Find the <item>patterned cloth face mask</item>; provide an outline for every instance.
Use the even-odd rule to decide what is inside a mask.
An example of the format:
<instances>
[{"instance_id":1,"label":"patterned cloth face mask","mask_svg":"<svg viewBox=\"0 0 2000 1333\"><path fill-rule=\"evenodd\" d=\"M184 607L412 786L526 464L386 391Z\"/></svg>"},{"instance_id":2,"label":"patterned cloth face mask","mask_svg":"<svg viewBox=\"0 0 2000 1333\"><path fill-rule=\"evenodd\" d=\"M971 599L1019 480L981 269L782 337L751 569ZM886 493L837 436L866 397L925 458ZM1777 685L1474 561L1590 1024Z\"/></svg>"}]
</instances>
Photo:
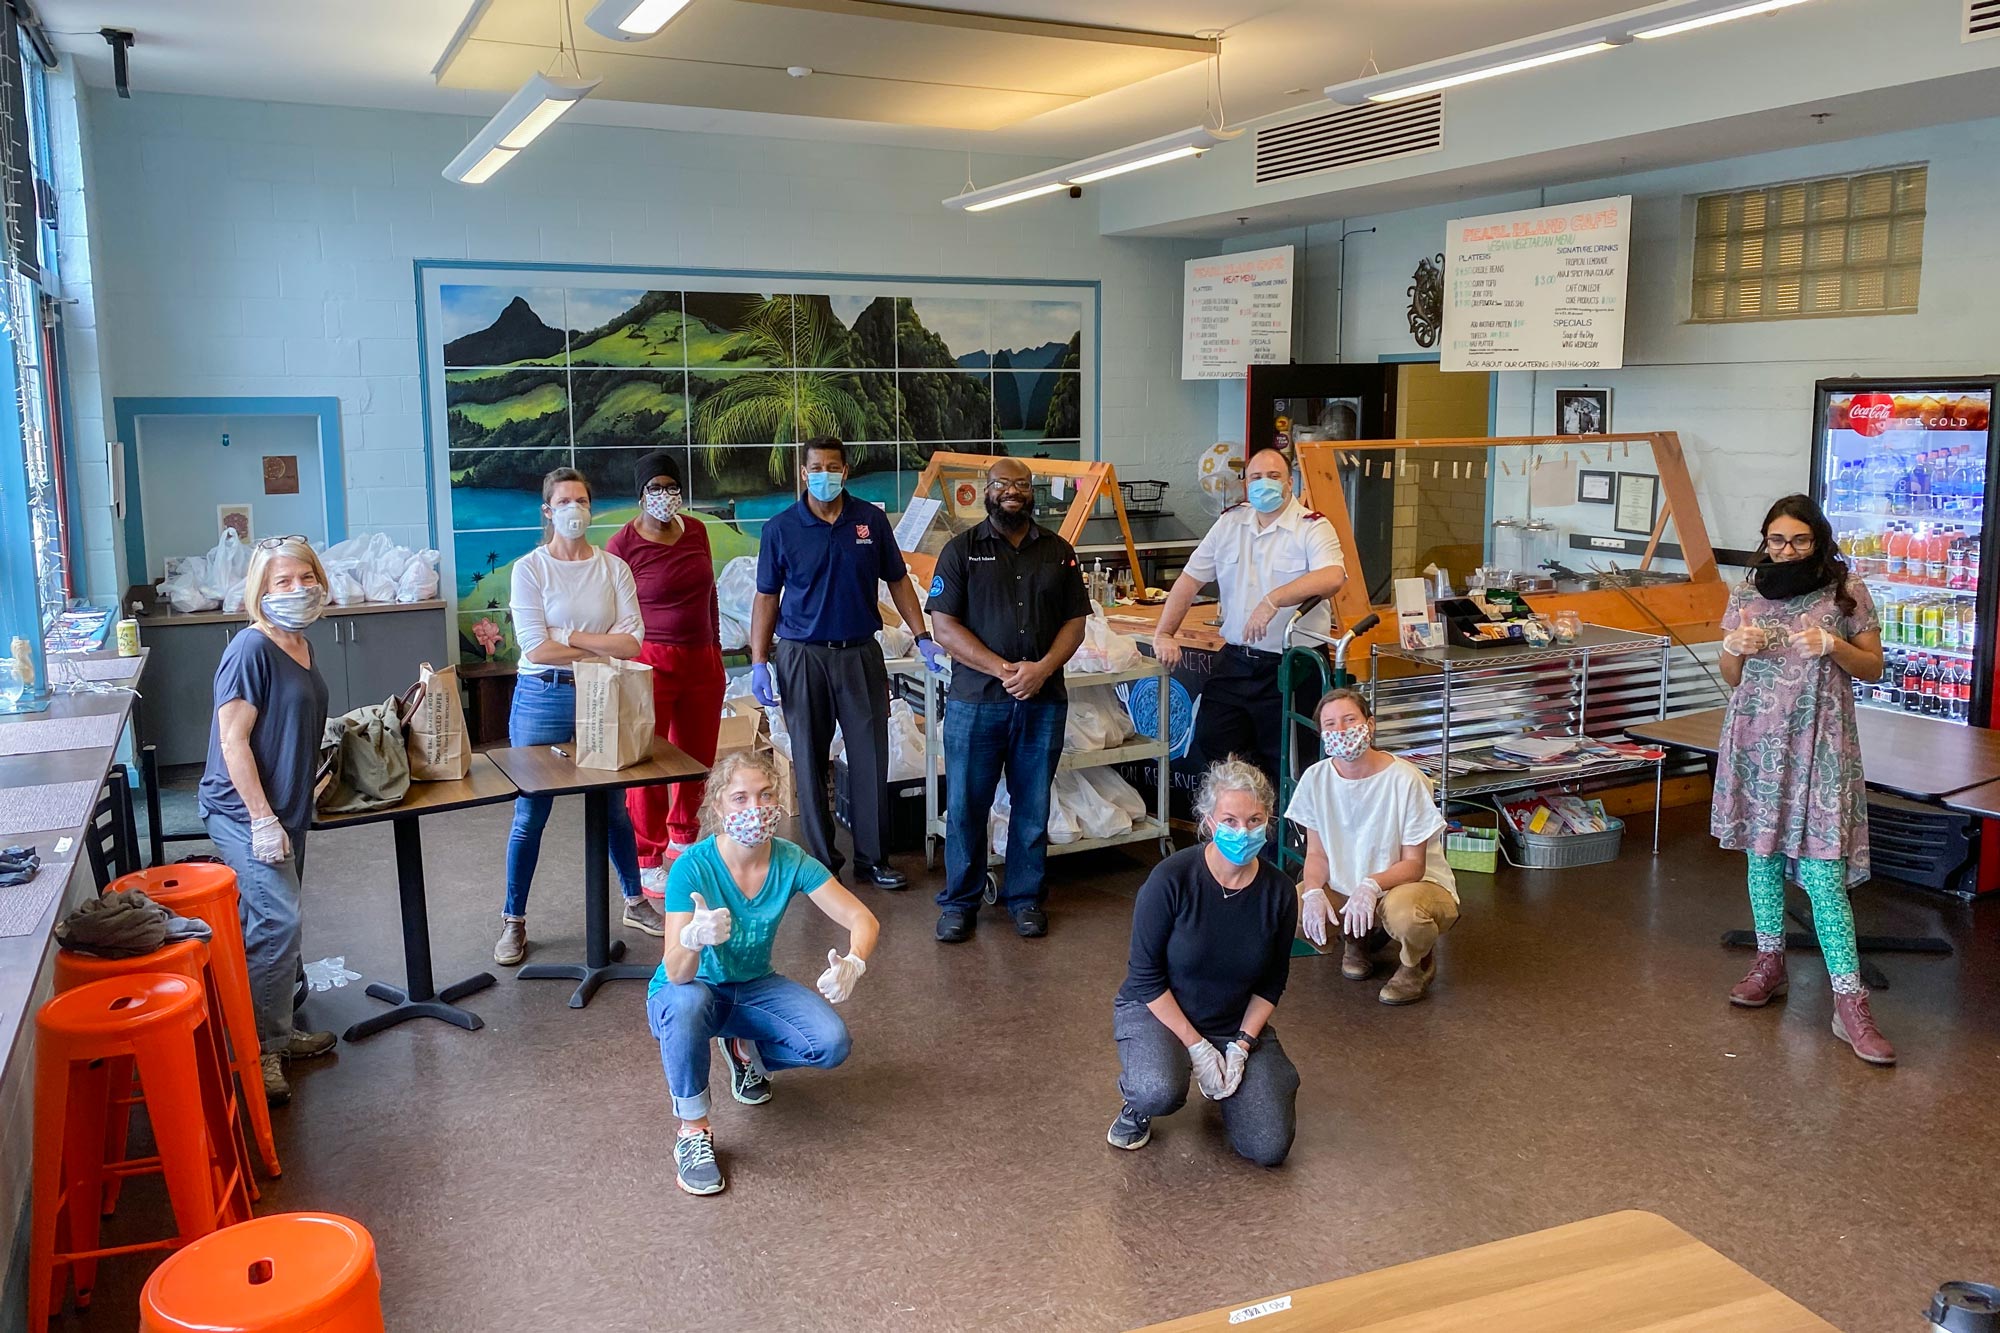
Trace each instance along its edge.
<instances>
[{"instance_id":1,"label":"patterned cloth face mask","mask_svg":"<svg viewBox=\"0 0 2000 1333\"><path fill-rule=\"evenodd\" d=\"M1325 756L1336 761L1349 762L1356 760L1369 749L1371 739L1368 726L1364 723L1322 732L1322 748Z\"/></svg>"},{"instance_id":2,"label":"patterned cloth face mask","mask_svg":"<svg viewBox=\"0 0 2000 1333\"><path fill-rule=\"evenodd\" d=\"M303 631L320 617L324 609L325 590L314 584L289 592L267 593L261 597L259 606L266 620L279 628L294 632Z\"/></svg>"},{"instance_id":3,"label":"patterned cloth face mask","mask_svg":"<svg viewBox=\"0 0 2000 1333\"><path fill-rule=\"evenodd\" d=\"M646 514L663 524L670 524L681 510L683 501L680 493L676 491L648 490L643 497L643 504Z\"/></svg>"},{"instance_id":4,"label":"patterned cloth face mask","mask_svg":"<svg viewBox=\"0 0 2000 1333\"><path fill-rule=\"evenodd\" d=\"M782 814L776 805L750 807L729 812L722 821L723 831L744 847L760 846L771 838Z\"/></svg>"}]
</instances>

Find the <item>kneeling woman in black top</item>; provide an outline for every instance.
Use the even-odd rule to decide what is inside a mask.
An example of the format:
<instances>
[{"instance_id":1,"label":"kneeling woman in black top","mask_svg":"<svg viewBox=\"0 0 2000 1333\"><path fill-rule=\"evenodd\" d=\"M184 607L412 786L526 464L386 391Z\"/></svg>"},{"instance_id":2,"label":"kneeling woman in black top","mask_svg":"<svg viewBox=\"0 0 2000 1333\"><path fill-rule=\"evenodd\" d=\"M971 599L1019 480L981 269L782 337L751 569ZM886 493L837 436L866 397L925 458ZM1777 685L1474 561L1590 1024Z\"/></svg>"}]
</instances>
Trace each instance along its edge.
<instances>
[{"instance_id":1,"label":"kneeling woman in black top","mask_svg":"<svg viewBox=\"0 0 2000 1333\"><path fill-rule=\"evenodd\" d=\"M1149 876L1136 899L1128 975L1114 1003L1114 1030L1122 1071L1118 1086L1125 1102L1107 1137L1113 1147L1142 1148L1151 1138L1151 1118L1173 1113L1186 1102L1191 1072L1204 1097L1219 1101L1233 1150L1264 1167L1281 1165L1294 1141L1298 1074L1267 1025L1287 982L1299 904L1293 884L1257 855L1268 838L1277 836L1270 783L1256 767L1234 756L1209 767L1196 798L1196 811L1209 840L1168 857Z\"/></svg>"}]
</instances>

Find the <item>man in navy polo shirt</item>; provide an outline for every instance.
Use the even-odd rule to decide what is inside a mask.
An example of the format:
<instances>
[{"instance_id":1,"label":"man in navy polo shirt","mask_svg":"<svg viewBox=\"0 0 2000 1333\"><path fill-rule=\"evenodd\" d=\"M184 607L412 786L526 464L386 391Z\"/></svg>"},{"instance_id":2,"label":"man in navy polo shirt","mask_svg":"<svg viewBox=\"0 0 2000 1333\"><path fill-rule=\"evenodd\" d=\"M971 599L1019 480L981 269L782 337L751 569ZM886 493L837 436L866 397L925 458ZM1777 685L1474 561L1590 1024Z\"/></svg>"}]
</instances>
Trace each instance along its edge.
<instances>
[{"instance_id":1,"label":"man in navy polo shirt","mask_svg":"<svg viewBox=\"0 0 2000 1333\"><path fill-rule=\"evenodd\" d=\"M874 636L882 627L876 582L886 581L897 613L914 633L929 669L938 670L943 656L931 640L885 511L844 491L848 471L844 444L826 435L806 442L801 473L807 496L765 523L761 540L750 640L753 695L767 707L782 706L790 738L798 807L806 848L837 876L843 863L836 849L826 794L835 724L842 732L848 773L856 883L887 889L905 889L909 881L886 860L889 695L883 652Z\"/></svg>"}]
</instances>

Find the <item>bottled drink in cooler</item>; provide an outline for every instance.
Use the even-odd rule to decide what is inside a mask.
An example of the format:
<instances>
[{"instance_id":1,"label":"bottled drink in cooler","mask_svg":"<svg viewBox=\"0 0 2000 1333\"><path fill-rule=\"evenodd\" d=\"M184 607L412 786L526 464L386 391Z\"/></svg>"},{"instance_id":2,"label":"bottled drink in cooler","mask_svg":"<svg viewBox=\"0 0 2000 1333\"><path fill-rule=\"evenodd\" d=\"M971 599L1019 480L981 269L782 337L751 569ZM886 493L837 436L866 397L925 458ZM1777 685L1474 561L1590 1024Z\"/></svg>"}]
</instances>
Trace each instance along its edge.
<instances>
[{"instance_id":1,"label":"bottled drink in cooler","mask_svg":"<svg viewBox=\"0 0 2000 1333\"><path fill-rule=\"evenodd\" d=\"M1942 632L1943 610L1937 599L1927 599L1923 606L1921 615L1924 647L1934 649L1943 647Z\"/></svg>"},{"instance_id":2,"label":"bottled drink in cooler","mask_svg":"<svg viewBox=\"0 0 2000 1333\"><path fill-rule=\"evenodd\" d=\"M1900 604L1901 633L1900 642L1908 646L1919 647L1923 646L1923 638L1920 603L1914 597L1903 600Z\"/></svg>"},{"instance_id":3,"label":"bottled drink in cooler","mask_svg":"<svg viewBox=\"0 0 2000 1333\"><path fill-rule=\"evenodd\" d=\"M1961 650L1961 631L1962 623L1958 608L1954 601L1943 606L1941 646L1948 650Z\"/></svg>"},{"instance_id":4,"label":"bottled drink in cooler","mask_svg":"<svg viewBox=\"0 0 2000 1333\"><path fill-rule=\"evenodd\" d=\"M1885 654L1885 669L1883 675L1875 684L1874 697L1876 701L1891 707L1900 707L1902 696L1901 684L1905 668L1905 655L1900 652Z\"/></svg>"},{"instance_id":5,"label":"bottled drink in cooler","mask_svg":"<svg viewBox=\"0 0 2000 1333\"><path fill-rule=\"evenodd\" d=\"M1919 654L1911 653L1905 658L1902 682L1902 708L1908 712L1916 712L1921 710L1923 658Z\"/></svg>"},{"instance_id":6,"label":"bottled drink in cooler","mask_svg":"<svg viewBox=\"0 0 2000 1333\"><path fill-rule=\"evenodd\" d=\"M1947 586L1949 551L1952 539L1949 531L1942 524L1934 524L1927 540L1926 553L1926 582L1933 586Z\"/></svg>"},{"instance_id":7,"label":"bottled drink in cooler","mask_svg":"<svg viewBox=\"0 0 2000 1333\"><path fill-rule=\"evenodd\" d=\"M1941 683L1943 676L1938 659L1931 658L1924 673L1922 687L1924 695L1922 710L1926 716L1940 716L1943 701L1941 689Z\"/></svg>"}]
</instances>

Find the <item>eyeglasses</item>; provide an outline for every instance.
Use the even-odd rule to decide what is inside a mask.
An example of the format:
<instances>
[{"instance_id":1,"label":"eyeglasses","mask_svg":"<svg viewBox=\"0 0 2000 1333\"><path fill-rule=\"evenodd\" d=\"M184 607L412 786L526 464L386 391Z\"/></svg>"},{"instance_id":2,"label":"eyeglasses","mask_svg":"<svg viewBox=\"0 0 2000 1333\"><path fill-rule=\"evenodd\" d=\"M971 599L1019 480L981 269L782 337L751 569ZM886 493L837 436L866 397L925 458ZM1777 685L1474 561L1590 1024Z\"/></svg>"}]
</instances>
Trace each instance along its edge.
<instances>
[{"instance_id":1,"label":"eyeglasses","mask_svg":"<svg viewBox=\"0 0 2000 1333\"><path fill-rule=\"evenodd\" d=\"M1803 554L1811 551L1815 544L1813 535L1809 533L1788 538L1776 535L1768 535L1765 539L1765 545L1769 551L1775 553L1789 550Z\"/></svg>"},{"instance_id":2,"label":"eyeglasses","mask_svg":"<svg viewBox=\"0 0 2000 1333\"><path fill-rule=\"evenodd\" d=\"M677 496L682 494L681 488L677 485L657 483L649 483L645 488L645 494L664 494Z\"/></svg>"},{"instance_id":3,"label":"eyeglasses","mask_svg":"<svg viewBox=\"0 0 2000 1333\"><path fill-rule=\"evenodd\" d=\"M257 540L254 544L254 550L272 550L286 545L293 544L309 546L309 538L303 534L289 534L291 535L268 537Z\"/></svg>"},{"instance_id":4,"label":"eyeglasses","mask_svg":"<svg viewBox=\"0 0 2000 1333\"><path fill-rule=\"evenodd\" d=\"M1032 479L1011 481L995 479L987 483L988 489L998 491L1004 494L1010 493L1033 494L1034 486Z\"/></svg>"}]
</instances>

